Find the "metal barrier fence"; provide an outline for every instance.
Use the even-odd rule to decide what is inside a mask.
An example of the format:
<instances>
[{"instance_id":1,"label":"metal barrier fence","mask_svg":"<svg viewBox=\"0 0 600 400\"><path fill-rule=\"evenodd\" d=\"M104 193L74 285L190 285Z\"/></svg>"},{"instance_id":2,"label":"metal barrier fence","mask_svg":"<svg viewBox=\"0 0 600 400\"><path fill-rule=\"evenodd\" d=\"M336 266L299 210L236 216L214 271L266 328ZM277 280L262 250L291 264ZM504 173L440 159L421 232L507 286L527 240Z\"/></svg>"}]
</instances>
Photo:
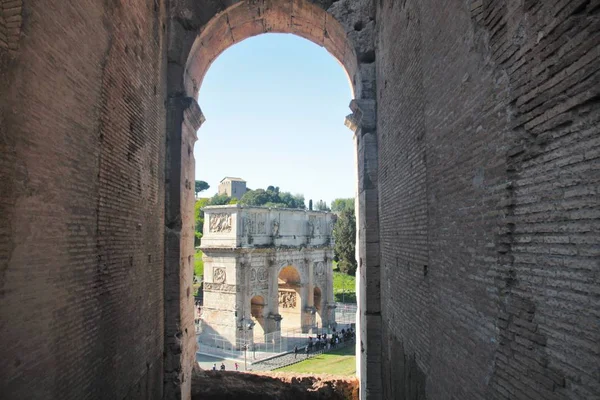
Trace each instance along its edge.
<instances>
[{"instance_id":1,"label":"metal barrier fence","mask_svg":"<svg viewBox=\"0 0 600 400\"><path fill-rule=\"evenodd\" d=\"M337 324L342 325L350 325L356 323L357 313L357 304L341 303L335 303L336 307L335 312L335 319Z\"/></svg>"},{"instance_id":2,"label":"metal barrier fence","mask_svg":"<svg viewBox=\"0 0 600 400\"><path fill-rule=\"evenodd\" d=\"M199 352L205 354L223 358L234 358L239 359L246 358L252 362L262 360L283 353L293 351L296 346L299 348L303 347L307 344L309 336L316 337L316 335L325 333L331 334L332 330L326 327L318 327L314 326L287 330L280 332L273 332L258 336L252 337L253 331L247 331L247 337L237 339L235 344L217 334L211 334L207 335L206 340L210 342L210 345L199 343Z\"/></svg>"},{"instance_id":3,"label":"metal barrier fence","mask_svg":"<svg viewBox=\"0 0 600 400\"><path fill-rule=\"evenodd\" d=\"M293 351L295 346L303 347L307 344L309 335L315 338L317 334L331 334L333 329L329 327L312 326L269 333L262 335L254 335L252 331L247 331L246 337L238 339L233 343L217 334L208 334L206 338L210 345L205 343L199 343L199 352L217 357L241 359L245 357L249 360L256 361L271 357L275 355ZM336 317L337 331L353 326L356 322L357 305L345 303L336 303ZM202 330L201 326L202 307L196 304L195 329L198 335Z\"/></svg>"}]
</instances>

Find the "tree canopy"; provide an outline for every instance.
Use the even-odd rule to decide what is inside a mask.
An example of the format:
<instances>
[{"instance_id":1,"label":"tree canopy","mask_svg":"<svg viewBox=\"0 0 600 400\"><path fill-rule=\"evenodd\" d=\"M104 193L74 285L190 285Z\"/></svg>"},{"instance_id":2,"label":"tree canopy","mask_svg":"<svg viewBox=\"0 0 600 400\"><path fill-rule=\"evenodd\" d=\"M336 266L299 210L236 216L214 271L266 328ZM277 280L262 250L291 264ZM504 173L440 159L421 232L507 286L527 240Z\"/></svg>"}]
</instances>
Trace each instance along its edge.
<instances>
[{"instance_id":1,"label":"tree canopy","mask_svg":"<svg viewBox=\"0 0 600 400\"><path fill-rule=\"evenodd\" d=\"M195 183L195 193L197 197L199 193L206 190L210 188L210 186L207 182L200 180L196 180Z\"/></svg>"},{"instance_id":2,"label":"tree canopy","mask_svg":"<svg viewBox=\"0 0 600 400\"><path fill-rule=\"evenodd\" d=\"M340 198L333 200L331 204L331 211L335 213L340 213L345 210L351 209L354 210L355 206L355 202L354 198Z\"/></svg>"},{"instance_id":3,"label":"tree canopy","mask_svg":"<svg viewBox=\"0 0 600 400\"><path fill-rule=\"evenodd\" d=\"M354 208L345 209L339 213L333 232L334 240L335 241L334 250L335 257L338 262L338 265L341 271L351 275L355 275L357 267L355 252L356 232L356 224Z\"/></svg>"},{"instance_id":4,"label":"tree canopy","mask_svg":"<svg viewBox=\"0 0 600 400\"><path fill-rule=\"evenodd\" d=\"M243 205L254 206L264 206L276 208L296 208L305 209L304 196L300 194L293 195L289 192L280 192L279 187L273 186L268 186L266 190L262 189L250 190L245 193L240 200L239 203Z\"/></svg>"},{"instance_id":5,"label":"tree canopy","mask_svg":"<svg viewBox=\"0 0 600 400\"><path fill-rule=\"evenodd\" d=\"M316 202L314 208L317 211L331 211L326 202L322 200L320 200Z\"/></svg>"}]
</instances>

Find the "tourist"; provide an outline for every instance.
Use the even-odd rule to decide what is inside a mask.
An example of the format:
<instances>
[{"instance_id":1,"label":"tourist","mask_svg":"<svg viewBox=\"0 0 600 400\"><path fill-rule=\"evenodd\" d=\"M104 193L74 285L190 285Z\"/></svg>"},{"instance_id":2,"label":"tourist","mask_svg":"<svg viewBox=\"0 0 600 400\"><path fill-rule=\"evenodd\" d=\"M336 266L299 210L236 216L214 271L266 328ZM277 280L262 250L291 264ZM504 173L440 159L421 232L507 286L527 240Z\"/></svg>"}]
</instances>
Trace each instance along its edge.
<instances>
[{"instance_id":1,"label":"tourist","mask_svg":"<svg viewBox=\"0 0 600 400\"><path fill-rule=\"evenodd\" d=\"M216 371L216 363L213 363L213 365L212 370L215 371Z\"/></svg>"},{"instance_id":2,"label":"tourist","mask_svg":"<svg viewBox=\"0 0 600 400\"><path fill-rule=\"evenodd\" d=\"M294 358L296 359L297 358L298 350L297 344L294 348L294 352L295 356Z\"/></svg>"},{"instance_id":3,"label":"tourist","mask_svg":"<svg viewBox=\"0 0 600 400\"><path fill-rule=\"evenodd\" d=\"M235 370L238 371L238 368L239 366L237 362L235 362L234 366L235 364Z\"/></svg>"},{"instance_id":4,"label":"tourist","mask_svg":"<svg viewBox=\"0 0 600 400\"><path fill-rule=\"evenodd\" d=\"M220 367L221 372L222 371L225 371L225 366L223 362Z\"/></svg>"}]
</instances>

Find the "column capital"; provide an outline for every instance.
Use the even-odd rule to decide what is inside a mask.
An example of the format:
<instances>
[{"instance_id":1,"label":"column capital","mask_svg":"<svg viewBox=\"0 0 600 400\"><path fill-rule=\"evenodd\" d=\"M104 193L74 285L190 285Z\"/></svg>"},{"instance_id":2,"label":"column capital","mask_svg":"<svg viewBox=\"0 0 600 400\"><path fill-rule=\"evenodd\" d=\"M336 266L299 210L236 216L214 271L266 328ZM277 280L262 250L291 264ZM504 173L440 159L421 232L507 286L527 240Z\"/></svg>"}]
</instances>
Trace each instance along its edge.
<instances>
[{"instance_id":1,"label":"column capital","mask_svg":"<svg viewBox=\"0 0 600 400\"><path fill-rule=\"evenodd\" d=\"M376 130L376 113L375 100L367 99L353 99L348 106L354 112L346 117L345 124L347 127L355 133L360 129L362 133L370 132Z\"/></svg>"}]
</instances>

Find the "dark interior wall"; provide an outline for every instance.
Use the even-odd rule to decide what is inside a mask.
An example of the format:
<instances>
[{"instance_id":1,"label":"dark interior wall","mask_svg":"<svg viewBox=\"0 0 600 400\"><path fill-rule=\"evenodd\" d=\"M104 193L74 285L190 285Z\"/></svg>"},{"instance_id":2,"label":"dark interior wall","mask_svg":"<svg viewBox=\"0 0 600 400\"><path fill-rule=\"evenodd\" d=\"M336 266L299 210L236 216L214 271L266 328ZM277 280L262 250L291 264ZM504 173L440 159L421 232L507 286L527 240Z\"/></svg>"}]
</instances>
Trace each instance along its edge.
<instances>
[{"instance_id":1,"label":"dark interior wall","mask_svg":"<svg viewBox=\"0 0 600 400\"><path fill-rule=\"evenodd\" d=\"M0 374L0 397L7 399L157 399L162 397L163 301L163 253L165 93L162 1L95 1L36 0L23 2L1 1L4 27L14 34L8 47L0 36L0 336L2 342Z\"/></svg>"},{"instance_id":2,"label":"dark interior wall","mask_svg":"<svg viewBox=\"0 0 600 400\"><path fill-rule=\"evenodd\" d=\"M591 1L466 1L383 1L378 1L377 75L382 277L383 361L384 398L393 399L453 399L476 398L589 399L600 394L599 372L600 356L598 265L600 230L598 193L600 157L600 69L598 3Z\"/></svg>"}]
</instances>

